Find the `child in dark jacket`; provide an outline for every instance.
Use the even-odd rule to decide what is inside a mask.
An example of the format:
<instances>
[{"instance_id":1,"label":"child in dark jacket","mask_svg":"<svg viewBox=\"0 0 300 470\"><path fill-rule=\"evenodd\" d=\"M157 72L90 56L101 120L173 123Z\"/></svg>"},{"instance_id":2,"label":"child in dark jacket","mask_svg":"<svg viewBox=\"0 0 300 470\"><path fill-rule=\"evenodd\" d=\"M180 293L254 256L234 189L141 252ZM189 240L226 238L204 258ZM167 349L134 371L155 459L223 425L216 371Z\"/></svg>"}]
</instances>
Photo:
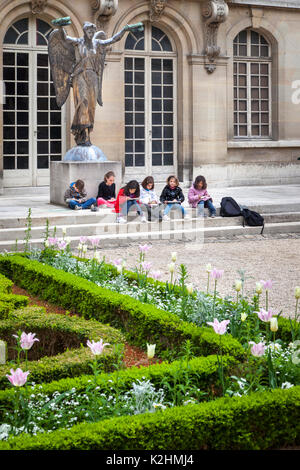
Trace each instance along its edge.
<instances>
[{"instance_id":1,"label":"child in dark jacket","mask_svg":"<svg viewBox=\"0 0 300 470\"><path fill-rule=\"evenodd\" d=\"M87 199L87 194L84 186L84 182L79 179L75 182L72 182L69 187L65 192L64 196L64 200L68 205L72 209L76 210L87 209L91 208L91 210L95 210L96 200L97 199L93 198Z\"/></svg>"},{"instance_id":2,"label":"child in dark jacket","mask_svg":"<svg viewBox=\"0 0 300 470\"><path fill-rule=\"evenodd\" d=\"M97 202L97 207L105 205L110 208L115 208L116 198L115 175L112 171L108 171L104 176L104 181L100 183L98 187Z\"/></svg>"},{"instance_id":3,"label":"child in dark jacket","mask_svg":"<svg viewBox=\"0 0 300 470\"><path fill-rule=\"evenodd\" d=\"M182 190L179 186L179 181L176 176L170 175L167 180L167 184L164 188L162 192L160 197L160 201L165 205L163 216L163 220L169 220L168 213L173 209L177 209L181 211L183 217L187 218L187 213L183 206L181 205L185 198L184 197Z\"/></svg>"}]
</instances>

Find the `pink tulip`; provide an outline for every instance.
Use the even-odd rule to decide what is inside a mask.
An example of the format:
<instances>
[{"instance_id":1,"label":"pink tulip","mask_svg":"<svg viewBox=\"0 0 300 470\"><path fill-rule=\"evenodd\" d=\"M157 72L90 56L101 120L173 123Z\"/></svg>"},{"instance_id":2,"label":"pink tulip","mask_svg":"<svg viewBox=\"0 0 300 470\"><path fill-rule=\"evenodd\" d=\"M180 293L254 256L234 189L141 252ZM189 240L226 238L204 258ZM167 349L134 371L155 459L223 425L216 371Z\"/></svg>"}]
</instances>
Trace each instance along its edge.
<instances>
[{"instance_id":1,"label":"pink tulip","mask_svg":"<svg viewBox=\"0 0 300 470\"><path fill-rule=\"evenodd\" d=\"M29 371L25 372L24 372L19 368L17 368L15 372L12 368L10 371L11 375L6 374L6 376L13 386L22 386L26 383L28 374L29 374Z\"/></svg>"},{"instance_id":2,"label":"pink tulip","mask_svg":"<svg viewBox=\"0 0 300 470\"><path fill-rule=\"evenodd\" d=\"M64 250L66 248L67 244L67 242L63 240L59 241L58 241L57 245L60 250Z\"/></svg>"},{"instance_id":3,"label":"pink tulip","mask_svg":"<svg viewBox=\"0 0 300 470\"><path fill-rule=\"evenodd\" d=\"M90 349L94 355L100 355L103 353L104 347L110 344L111 343L103 343L103 341L101 338L100 341L96 342L95 343L93 339L91 343L88 339L87 344L87 345Z\"/></svg>"},{"instance_id":4,"label":"pink tulip","mask_svg":"<svg viewBox=\"0 0 300 470\"><path fill-rule=\"evenodd\" d=\"M49 246L53 246L57 244L58 240L56 237L49 237L48 240Z\"/></svg>"},{"instance_id":5,"label":"pink tulip","mask_svg":"<svg viewBox=\"0 0 300 470\"><path fill-rule=\"evenodd\" d=\"M227 326L230 322L230 320L224 320L220 322L219 322L215 317L214 322L207 322L207 324L212 326L214 329L215 333L220 334L218 335L223 335L226 331Z\"/></svg>"},{"instance_id":6,"label":"pink tulip","mask_svg":"<svg viewBox=\"0 0 300 470\"><path fill-rule=\"evenodd\" d=\"M248 344L252 344L251 351L252 355L256 357L260 357L264 355L265 351L265 346L263 342L257 343L258 344L251 342Z\"/></svg>"},{"instance_id":7,"label":"pink tulip","mask_svg":"<svg viewBox=\"0 0 300 470\"><path fill-rule=\"evenodd\" d=\"M216 280L221 278L224 272L224 270L218 270L214 268L211 272L211 277Z\"/></svg>"},{"instance_id":8,"label":"pink tulip","mask_svg":"<svg viewBox=\"0 0 300 470\"><path fill-rule=\"evenodd\" d=\"M263 286L264 289L271 289L273 284L272 281L273 280L268 280L266 281L262 280L260 281Z\"/></svg>"},{"instance_id":9,"label":"pink tulip","mask_svg":"<svg viewBox=\"0 0 300 470\"><path fill-rule=\"evenodd\" d=\"M144 271L149 271L151 269L152 263L150 262L145 262L147 261L143 262L142 261L141 265Z\"/></svg>"},{"instance_id":10,"label":"pink tulip","mask_svg":"<svg viewBox=\"0 0 300 470\"><path fill-rule=\"evenodd\" d=\"M152 247L153 246L149 245L145 244L146 245L139 245L139 248L141 252L145 253L149 251Z\"/></svg>"},{"instance_id":11,"label":"pink tulip","mask_svg":"<svg viewBox=\"0 0 300 470\"><path fill-rule=\"evenodd\" d=\"M121 265L123 260L120 258L113 261L113 262L115 266L117 266Z\"/></svg>"},{"instance_id":12,"label":"pink tulip","mask_svg":"<svg viewBox=\"0 0 300 470\"><path fill-rule=\"evenodd\" d=\"M79 238L81 244L82 244L86 243L87 239L87 237L85 236L81 236L80 239Z\"/></svg>"},{"instance_id":13,"label":"pink tulip","mask_svg":"<svg viewBox=\"0 0 300 470\"><path fill-rule=\"evenodd\" d=\"M35 341L39 341L39 339L35 338L35 333L30 333L26 334L25 332L22 332L20 339L20 345L23 350L30 350L33 345Z\"/></svg>"},{"instance_id":14,"label":"pink tulip","mask_svg":"<svg viewBox=\"0 0 300 470\"><path fill-rule=\"evenodd\" d=\"M262 308L261 308L259 312L257 312L257 314L260 320L264 322L269 322L271 319L275 314L276 313L272 310L271 309L267 311Z\"/></svg>"},{"instance_id":15,"label":"pink tulip","mask_svg":"<svg viewBox=\"0 0 300 470\"><path fill-rule=\"evenodd\" d=\"M94 238L90 238L89 240L91 244L93 247L97 247L99 245L100 239L96 237Z\"/></svg>"},{"instance_id":16,"label":"pink tulip","mask_svg":"<svg viewBox=\"0 0 300 470\"><path fill-rule=\"evenodd\" d=\"M159 280L161 277L161 272L159 271L152 271L151 274L152 278L156 280Z\"/></svg>"}]
</instances>

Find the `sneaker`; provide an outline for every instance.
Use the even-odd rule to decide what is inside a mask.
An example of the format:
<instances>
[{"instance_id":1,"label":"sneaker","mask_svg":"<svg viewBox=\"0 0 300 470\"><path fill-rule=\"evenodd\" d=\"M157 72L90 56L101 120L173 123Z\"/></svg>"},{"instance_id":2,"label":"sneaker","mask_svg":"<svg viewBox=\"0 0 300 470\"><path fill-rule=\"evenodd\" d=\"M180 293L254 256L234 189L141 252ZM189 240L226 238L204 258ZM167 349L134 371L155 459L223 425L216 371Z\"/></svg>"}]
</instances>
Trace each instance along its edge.
<instances>
[{"instance_id":1,"label":"sneaker","mask_svg":"<svg viewBox=\"0 0 300 470\"><path fill-rule=\"evenodd\" d=\"M82 210L82 206L76 205L74 208L74 210Z\"/></svg>"},{"instance_id":2,"label":"sneaker","mask_svg":"<svg viewBox=\"0 0 300 470\"><path fill-rule=\"evenodd\" d=\"M127 220L126 219L122 217L118 217L117 219L117 223L119 223L123 224L127 223Z\"/></svg>"},{"instance_id":3,"label":"sneaker","mask_svg":"<svg viewBox=\"0 0 300 470\"><path fill-rule=\"evenodd\" d=\"M211 214L210 216L211 218L215 218L216 216L216 214Z\"/></svg>"},{"instance_id":4,"label":"sneaker","mask_svg":"<svg viewBox=\"0 0 300 470\"><path fill-rule=\"evenodd\" d=\"M191 218L189 214L185 214L184 217L184 219L190 219Z\"/></svg>"},{"instance_id":5,"label":"sneaker","mask_svg":"<svg viewBox=\"0 0 300 470\"><path fill-rule=\"evenodd\" d=\"M168 215L164 215L162 218L163 221L169 221L170 219Z\"/></svg>"},{"instance_id":6,"label":"sneaker","mask_svg":"<svg viewBox=\"0 0 300 470\"><path fill-rule=\"evenodd\" d=\"M98 207L93 204L92 204L90 208L91 211L95 212L99 210Z\"/></svg>"},{"instance_id":7,"label":"sneaker","mask_svg":"<svg viewBox=\"0 0 300 470\"><path fill-rule=\"evenodd\" d=\"M143 223L147 223L147 220L145 216L143 214L141 217L141 222Z\"/></svg>"}]
</instances>

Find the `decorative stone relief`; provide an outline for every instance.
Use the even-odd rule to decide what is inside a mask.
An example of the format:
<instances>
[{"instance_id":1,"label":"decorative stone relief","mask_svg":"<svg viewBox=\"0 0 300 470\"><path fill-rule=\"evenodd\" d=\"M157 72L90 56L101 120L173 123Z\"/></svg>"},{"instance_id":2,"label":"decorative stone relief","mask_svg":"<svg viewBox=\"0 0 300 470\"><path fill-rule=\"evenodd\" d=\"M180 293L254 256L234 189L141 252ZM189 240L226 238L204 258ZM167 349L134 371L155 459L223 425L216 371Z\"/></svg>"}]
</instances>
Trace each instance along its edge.
<instances>
[{"instance_id":1,"label":"decorative stone relief","mask_svg":"<svg viewBox=\"0 0 300 470\"><path fill-rule=\"evenodd\" d=\"M167 2L167 0L150 0L150 11L149 16L150 22L157 21L158 21L163 13L164 10Z\"/></svg>"},{"instance_id":2,"label":"decorative stone relief","mask_svg":"<svg viewBox=\"0 0 300 470\"><path fill-rule=\"evenodd\" d=\"M42 13L47 3L47 0L33 0L31 1L31 5L32 13L34 14L38 14Z\"/></svg>"},{"instance_id":3,"label":"decorative stone relief","mask_svg":"<svg viewBox=\"0 0 300 470\"><path fill-rule=\"evenodd\" d=\"M224 0L210 0L203 5L202 13L205 23L205 53L208 61L205 65L206 70L210 73L214 72L216 68L216 59L220 54L220 48L217 44L217 40L218 30L220 24L226 21L229 11L228 6Z\"/></svg>"},{"instance_id":4,"label":"decorative stone relief","mask_svg":"<svg viewBox=\"0 0 300 470\"><path fill-rule=\"evenodd\" d=\"M97 26L97 28L106 31L108 23L111 17L116 13L118 6L118 0L92 0L92 9L94 13L94 22Z\"/></svg>"}]
</instances>

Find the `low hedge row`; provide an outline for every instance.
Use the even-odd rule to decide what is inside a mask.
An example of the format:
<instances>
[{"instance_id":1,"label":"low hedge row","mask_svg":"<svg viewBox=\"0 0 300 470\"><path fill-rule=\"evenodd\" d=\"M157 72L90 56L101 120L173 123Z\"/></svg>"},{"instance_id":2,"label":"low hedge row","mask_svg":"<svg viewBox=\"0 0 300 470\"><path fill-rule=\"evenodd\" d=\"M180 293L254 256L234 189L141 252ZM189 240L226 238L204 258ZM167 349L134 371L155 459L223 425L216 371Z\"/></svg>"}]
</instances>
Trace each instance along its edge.
<instances>
[{"instance_id":1,"label":"low hedge row","mask_svg":"<svg viewBox=\"0 0 300 470\"><path fill-rule=\"evenodd\" d=\"M221 398L211 402L172 408L154 413L115 418L92 424L83 423L75 426L68 430L60 430L45 434L37 434L36 436L22 435L0 443L0 450L144 450L246 450L266 450L300 443L300 386L284 390L278 389L270 392L256 393L245 397Z\"/></svg>"},{"instance_id":2,"label":"low hedge row","mask_svg":"<svg viewBox=\"0 0 300 470\"><path fill-rule=\"evenodd\" d=\"M35 342L32 349L28 351L28 361L26 370L30 370L29 380L36 383L49 382L66 377L72 377L92 372L89 365L94 358L90 350L86 345L87 339L97 341L101 338L112 345L106 348L104 353L99 359L105 371L112 371L117 360L117 352L113 349L113 344L123 344L125 339L122 333L106 325L101 324L95 320L86 320L74 316L53 314L48 314L43 307L28 307L13 313L13 317L0 321L0 338L7 342L9 359L16 359L15 349L16 341L13 335L20 331L35 333L40 342ZM10 386L6 376L10 369L15 367L11 362L0 366L0 390ZM25 371L26 363L21 361L20 368Z\"/></svg>"},{"instance_id":3,"label":"low hedge row","mask_svg":"<svg viewBox=\"0 0 300 470\"><path fill-rule=\"evenodd\" d=\"M205 356L219 352L220 338L211 328L201 327L183 321L174 315L150 305L144 304L133 298L100 287L75 275L44 265L36 261L32 261L17 255L0 256L0 271L11 279L18 285L34 295L38 295L42 298L75 312L87 318L94 318L103 323L108 323L115 327L124 331L129 341L144 348L147 341L156 344L158 352L170 348L179 351L184 341L188 339L192 341L196 353ZM244 351L240 343L229 335L225 335L222 340L223 353L240 358L244 357Z\"/></svg>"},{"instance_id":4,"label":"low hedge row","mask_svg":"<svg viewBox=\"0 0 300 470\"><path fill-rule=\"evenodd\" d=\"M103 373L97 376L97 384L103 392L109 391L111 387L117 386L119 390L124 392L130 389L133 383L139 380L149 380L155 386L160 387L163 379L167 380L171 383L183 384L185 379L196 382L201 391L212 394L212 385L214 385L214 393L218 392L217 384L219 380L218 371L218 361L216 356L208 356L191 359L188 363L185 361L175 361L170 364L166 363L154 364L150 367L134 367L109 373ZM87 387L92 379L92 375L83 375L73 378L67 378L36 386L38 391L49 396L56 392L62 393L75 388L78 393L83 392ZM15 390L11 388L4 390L0 390L0 411L6 409L10 409L15 398ZM223 356L223 365L226 373L236 362L231 356ZM25 393L25 389L22 389L21 392Z\"/></svg>"}]
</instances>

